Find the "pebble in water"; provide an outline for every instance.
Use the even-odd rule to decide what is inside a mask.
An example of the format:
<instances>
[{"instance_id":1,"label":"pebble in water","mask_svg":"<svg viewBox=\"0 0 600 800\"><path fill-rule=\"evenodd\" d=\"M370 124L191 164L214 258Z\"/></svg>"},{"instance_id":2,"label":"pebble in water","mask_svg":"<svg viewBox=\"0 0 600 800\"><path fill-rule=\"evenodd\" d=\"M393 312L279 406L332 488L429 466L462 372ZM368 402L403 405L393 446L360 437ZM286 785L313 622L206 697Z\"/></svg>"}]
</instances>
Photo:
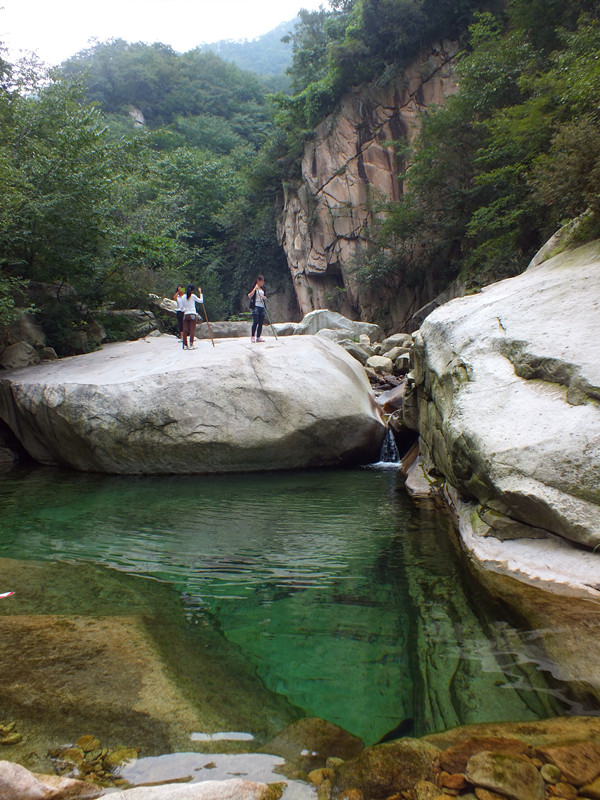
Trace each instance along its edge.
<instances>
[{"instance_id":1,"label":"pebble in water","mask_svg":"<svg viewBox=\"0 0 600 800\"><path fill-rule=\"evenodd\" d=\"M120 777L120 770L127 762L137 759L140 747L126 747L121 745L111 749L102 746L100 741L92 735L86 735L79 738L74 745L56 749L49 751L49 756L54 760L56 772L60 775L75 777L107 787L128 785L128 782Z\"/></svg>"}]
</instances>

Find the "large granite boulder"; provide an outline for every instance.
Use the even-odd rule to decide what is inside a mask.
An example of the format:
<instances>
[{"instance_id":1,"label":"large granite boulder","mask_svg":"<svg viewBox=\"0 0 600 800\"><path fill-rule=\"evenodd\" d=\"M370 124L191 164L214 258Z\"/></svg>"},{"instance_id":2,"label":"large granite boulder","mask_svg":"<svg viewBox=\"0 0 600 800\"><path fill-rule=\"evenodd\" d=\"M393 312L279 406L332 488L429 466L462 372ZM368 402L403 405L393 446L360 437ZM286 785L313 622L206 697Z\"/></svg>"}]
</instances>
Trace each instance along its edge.
<instances>
[{"instance_id":1,"label":"large granite boulder","mask_svg":"<svg viewBox=\"0 0 600 800\"><path fill-rule=\"evenodd\" d=\"M381 332L379 326L373 323L362 322L349 319L341 314L337 312L326 309L318 309L305 315L301 322L296 325L295 334L314 334L323 329L344 331L347 336L354 336L357 338L362 334L366 334L370 337L374 338L378 338Z\"/></svg>"},{"instance_id":2,"label":"large granite boulder","mask_svg":"<svg viewBox=\"0 0 600 800\"><path fill-rule=\"evenodd\" d=\"M600 362L597 351L600 340L600 242L593 242L534 265L519 276L486 287L481 293L449 302L432 313L415 336L415 371L421 442L426 462L443 475L461 506L461 527L479 536L501 540L504 549L517 540L542 540L545 551L564 540L593 549L600 541ZM599 565L586 581L595 584L600 581Z\"/></svg>"},{"instance_id":3,"label":"large granite boulder","mask_svg":"<svg viewBox=\"0 0 600 800\"><path fill-rule=\"evenodd\" d=\"M195 351L183 351L173 336L162 336L109 345L100 351L39 366L4 373L0 379L0 415L33 458L44 464L58 464L85 471L116 473L203 473L272 470L376 462L385 428L362 367L338 345L316 337L303 336L252 344L249 340L221 339L214 348L209 340L199 340Z\"/></svg>"},{"instance_id":4,"label":"large granite boulder","mask_svg":"<svg viewBox=\"0 0 600 800\"><path fill-rule=\"evenodd\" d=\"M34 347L25 341L21 341L7 347L0 355L0 367L7 369L19 368L39 363L40 359Z\"/></svg>"}]
</instances>

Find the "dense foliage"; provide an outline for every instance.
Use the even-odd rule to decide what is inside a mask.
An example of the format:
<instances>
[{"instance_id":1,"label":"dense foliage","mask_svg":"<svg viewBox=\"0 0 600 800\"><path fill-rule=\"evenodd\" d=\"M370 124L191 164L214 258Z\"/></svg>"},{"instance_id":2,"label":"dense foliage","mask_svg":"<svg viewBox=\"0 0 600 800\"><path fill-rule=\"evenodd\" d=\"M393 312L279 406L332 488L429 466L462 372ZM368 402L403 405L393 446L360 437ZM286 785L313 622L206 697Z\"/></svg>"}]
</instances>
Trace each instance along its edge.
<instances>
[{"instance_id":1,"label":"dense foliage","mask_svg":"<svg viewBox=\"0 0 600 800\"><path fill-rule=\"evenodd\" d=\"M301 12L301 23L294 36L293 97L278 97L282 178L298 178L298 157L313 126L334 107L341 94L353 85L370 81L382 85L397 76L421 46L438 38L458 37L464 46L459 65L460 92L442 109L430 111L413 153L407 153L404 141L397 144L412 165L402 178L410 188L400 202L374 207L376 222L370 233L371 245L358 266L360 278L393 292L409 285L427 286L430 293L443 288L458 275L473 287L521 271L540 244L565 221L590 209L598 213L600 182L600 122L599 117L600 53L599 6L597 0L506 0L500 3L471 0L336 0L333 11ZM579 235L598 234L598 214L588 215Z\"/></svg>"},{"instance_id":2,"label":"dense foliage","mask_svg":"<svg viewBox=\"0 0 600 800\"><path fill-rule=\"evenodd\" d=\"M254 271L280 271L283 256L276 245L272 197L258 197L250 185L251 166L272 127L271 112L258 79L213 54L196 51L179 56L168 47L112 41L83 52L49 75L34 65L3 65L4 84L0 89L0 189L3 201L0 211L0 325L14 316L15 298L26 281L62 282L76 288L78 307L92 312L109 302L124 307L147 306L149 292L172 295L177 284L191 281L204 287L208 314L221 319L236 311ZM76 326L74 308L43 309L44 323L54 343L56 324L47 315L64 318L69 327ZM146 124L137 124L129 112L144 114Z\"/></svg>"},{"instance_id":3,"label":"dense foliage","mask_svg":"<svg viewBox=\"0 0 600 800\"><path fill-rule=\"evenodd\" d=\"M523 270L534 251L564 222L591 209L579 231L581 236L597 235L600 182L600 130L599 107L600 51L599 4L593 0L532 0L510 0L501 4L458 2L386 2L382 0L349 0L337 13L335 24L328 15L314 14L297 37L296 71L299 93L283 104L290 133L312 123L312 113L322 113L343 87L359 80L385 81L411 54L414 48L442 32L459 32L467 19L472 18L459 66L460 92L442 109L430 112L410 160L412 164L404 177L410 189L401 202L387 205L385 218L371 231L372 245L360 264L361 278L392 289L415 284L441 289L458 275L473 287ZM320 45L323 71L310 83L304 58ZM289 150L299 145L289 133Z\"/></svg>"},{"instance_id":4,"label":"dense foliage","mask_svg":"<svg viewBox=\"0 0 600 800\"><path fill-rule=\"evenodd\" d=\"M171 295L176 283L201 283L206 292L208 312L215 318L235 313L254 272L264 272L275 281L288 272L274 232L282 181L299 177L299 155L313 128L351 85L367 82L383 85L396 78L421 47L438 38L458 37L464 47L459 63L460 91L441 109L430 111L410 158L403 200L380 208L358 270L362 279L393 292L411 284L440 289L459 275L473 286L522 270L536 247L564 221L588 212L580 235L598 234L600 170L600 125L598 100L600 36L598 0L330 0L330 10L300 11L298 24L290 37L294 58L289 74L293 94L276 94L273 108L260 78L199 49L180 55L167 46L111 41L86 49L49 76L33 62L12 65L0 60L0 326L16 314L15 304L26 304L22 289L28 281L61 282L76 287L79 316L111 302L122 306L145 305L149 291ZM52 312L76 325L75 310Z\"/></svg>"}]
</instances>

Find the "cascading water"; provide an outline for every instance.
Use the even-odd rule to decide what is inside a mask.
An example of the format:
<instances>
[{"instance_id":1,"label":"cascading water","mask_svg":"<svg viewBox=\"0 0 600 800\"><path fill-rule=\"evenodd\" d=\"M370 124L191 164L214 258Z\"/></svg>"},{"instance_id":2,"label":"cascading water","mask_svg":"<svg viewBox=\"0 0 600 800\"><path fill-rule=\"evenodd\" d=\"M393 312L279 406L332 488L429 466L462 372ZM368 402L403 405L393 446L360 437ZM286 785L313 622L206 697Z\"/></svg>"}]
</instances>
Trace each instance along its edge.
<instances>
[{"instance_id":1,"label":"cascading water","mask_svg":"<svg viewBox=\"0 0 600 800\"><path fill-rule=\"evenodd\" d=\"M388 427L381 448L379 460L375 466L385 465L389 466L391 465L400 466L401 461L399 452L392 429Z\"/></svg>"}]
</instances>

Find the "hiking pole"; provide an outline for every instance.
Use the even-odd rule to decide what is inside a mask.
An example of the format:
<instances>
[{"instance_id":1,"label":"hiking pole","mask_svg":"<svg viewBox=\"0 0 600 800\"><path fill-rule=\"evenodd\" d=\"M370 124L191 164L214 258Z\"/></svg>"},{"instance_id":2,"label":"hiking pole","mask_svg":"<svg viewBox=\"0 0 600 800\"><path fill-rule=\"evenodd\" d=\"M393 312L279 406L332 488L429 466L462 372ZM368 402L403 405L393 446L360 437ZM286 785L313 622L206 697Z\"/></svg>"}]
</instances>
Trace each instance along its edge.
<instances>
[{"instance_id":1,"label":"hiking pole","mask_svg":"<svg viewBox=\"0 0 600 800\"><path fill-rule=\"evenodd\" d=\"M264 298L263 301L264 302L265 314L268 322L274 335L276 340L278 341L278 339L277 334L268 314L266 303L266 298Z\"/></svg>"},{"instance_id":2,"label":"hiking pole","mask_svg":"<svg viewBox=\"0 0 600 800\"><path fill-rule=\"evenodd\" d=\"M215 342L213 337L211 328L208 319L205 307L204 302L202 302L202 306L204 313L204 314L208 328L209 333L212 343L213 347L215 347Z\"/></svg>"}]
</instances>

